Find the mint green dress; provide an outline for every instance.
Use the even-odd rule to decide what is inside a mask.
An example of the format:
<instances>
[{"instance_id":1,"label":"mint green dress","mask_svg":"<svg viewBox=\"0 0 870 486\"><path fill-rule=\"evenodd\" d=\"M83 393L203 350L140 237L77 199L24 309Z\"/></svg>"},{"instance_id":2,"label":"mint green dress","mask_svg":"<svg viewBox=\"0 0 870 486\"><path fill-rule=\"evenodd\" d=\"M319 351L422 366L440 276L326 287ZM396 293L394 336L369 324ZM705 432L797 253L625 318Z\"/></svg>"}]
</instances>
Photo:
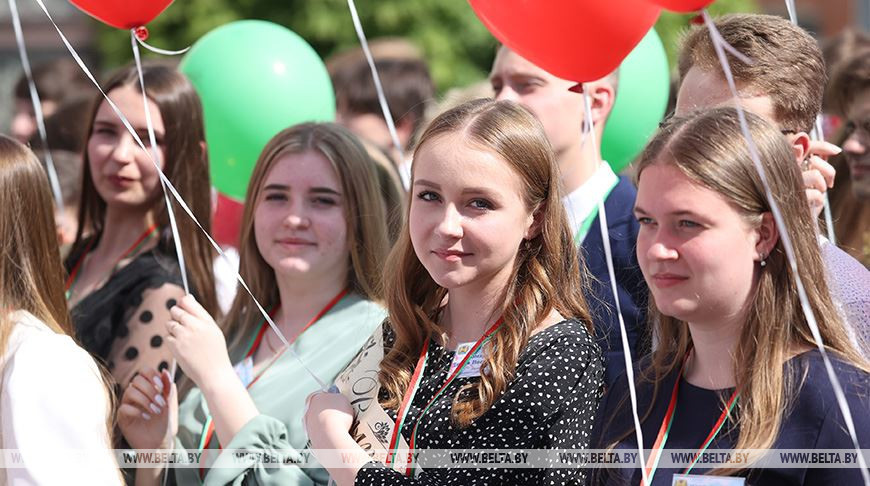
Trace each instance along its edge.
<instances>
[{"instance_id":1,"label":"mint green dress","mask_svg":"<svg viewBox=\"0 0 870 486\"><path fill-rule=\"evenodd\" d=\"M260 414L248 422L223 449L280 450L283 457L293 457L294 452L304 449L308 441L302 423L306 398L321 388L289 351L278 358L248 390ZM351 293L342 298L337 304L293 343L292 347L308 367L329 385L347 365L386 316L386 311L377 304ZM246 484L271 485L301 485L328 484L328 474L323 468L303 468L285 465L271 468L252 463L239 463L218 449L217 433L213 435L204 452L208 467L204 481L205 485ZM179 428L175 444L176 450L196 452L204 434L204 426L209 415L206 401L198 388L193 388L179 406ZM200 469L178 467L171 470L178 485L200 485ZM234 363L241 361L247 349L231 351L230 356Z\"/></svg>"}]
</instances>

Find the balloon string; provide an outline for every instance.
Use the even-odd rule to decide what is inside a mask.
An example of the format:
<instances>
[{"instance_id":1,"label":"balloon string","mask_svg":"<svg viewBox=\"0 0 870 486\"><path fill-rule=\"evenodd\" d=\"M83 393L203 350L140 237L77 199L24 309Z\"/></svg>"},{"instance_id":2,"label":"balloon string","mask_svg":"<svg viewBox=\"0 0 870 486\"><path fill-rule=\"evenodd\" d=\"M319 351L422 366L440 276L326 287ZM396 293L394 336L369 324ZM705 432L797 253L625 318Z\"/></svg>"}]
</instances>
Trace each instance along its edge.
<instances>
[{"instance_id":1,"label":"balloon string","mask_svg":"<svg viewBox=\"0 0 870 486\"><path fill-rule=\"evenodd\" d=\"M870 474L858 441L852 416L841 384L835 373L833 366L827 352L815 317L812 311L801 276L798 272L796 255L779 207L770 188L765 169L761 162L757 147L751 135L744 111L739 101L739 97L730 67L723 46L726 43L717 30L706 8L702 13L730 89L735 101L735 105L741 129L749 150L751 159L759 175L784 247L790 269L795 277L799 300L805 317L821 355L837 401L855 450L865 484L870 486Z\"/></svg>"},{"instance_id":2,"label":"balloon string","mask_svg":"<svg viewBox=\"0 0 870 486\"><path fill-rule=\"evenodd\" d=\"M405 155L399 140L393 119L381 82L378 72L358 15L354 0L347 0L348 6L356 33L371 71L377 94L379 103L383 113L393 145L400 157Z\"/></svg>"},{"instance_id":3,"label":"balloon string","mask_svg":"<svg viewBox=\"0 0 870 486\"><path fill-rule=\"evenodd\" d=\"M136 36L135 31L131 29L131 45L133 52L142 94L146 124L149 138L152 160L156 161L157 166L161 158L157 143L150 111L150 104L145 87L144 78L140 54L136 41L138 40ZM161 178L161 184L169 219L182 279L185 296L190 294L185 261L181 243L181 238L177 226L173 210L166 187Z\"/></svg>"},{"instance_id":4,"label":"balloon string","mask_svg":"<svg viewBox=\"0 0 870 486\"><path fill-rule=\"evenodd\" d=\"M84 73L97 88L107 103L155 167L158 175L175 200L196 225L212 246L227 263L231 262L224 252L211 236L203 227L192 211L160 168L152 157L139 136L126 117L117 106L107 95L65 35L55 22L45 6L42 0L35 0L56 30L65 46ZM251 297L258 310L284 345L288 346L288 352L302 365L304 369L318 384L324 392L328 389L327 385L310 369L289 344L274 322L253 294L247 284L238 272L234 271L237 281Z\"/></svg>"},{"instance_id":5,"label":"balloon string","mask_svg":"<svg viewBox=\"0 0 870 486\"><path fill-rule=\"evenodd\" d=\"M24 73L26 78L37 124L37 130L43 144L43 151L46 170L57 209L61 214L65 210L62 191L56 169L48 143L41 102L33 76L27 52L16 0L9 0L9 7L13 23L14 32Z\"/></svg>"},{"instance_id":6,"label":"balloon string","mask_svg":"<svg viewBox=\"0 0 870 486\"><path fill-rule=\"evenodd\" d=\"M836 241L830 204L827 192L824 195L824 207L823 212L825 220L828 240L836 246ZM822 127L822 117L820 113L816 118L814 128L811 132L810 135L813 140L824 141L824 133ZM786 5L789 15L789 19L793 25L798 26L797 14L794 0L785 0Z\"/></svg>"},{"instance_id":7,"label":"balloon string","mask_svg":"<svg viewBox=\"0 0 870 486\"><path fill-rule=\"evenodd\" d=\"M638 461L642 476L643 485L648 484L647 472L644 466L646 462L644 457L643 436L640 423L634 377L631 350L619 299L614 267L605 207L603 198L598 201L599 226L605 253L606 261L611 289L614 299L619 325L628 385L636 436L638 444ZM588 92L584 84L582 92L584 107L584 116L583 133L584 141L589 140L592 144L592 151L596 159L596 167L604 163L600 158L594 131L594 122L592 118L591 105Z\"/></svg>"},{"instance_id":8,"label":"balloon string","mask_svg":"<svg viewBox=\"0 0 870 486\"><path fill-rule=\"evenodd\" d=\"M794 0L785 0L786 7L788 11L790 21L795 25L798 25L797 18L796 9Z\"/></svg>"},{"instance_id":9,"label":"balloon string","mask_svg":"<svg viewBox=\"0 0 870 486\"><path fill-rule=\"evenodd\" d=\"M134 39L137 43L146 49L153 52L163 55L170 56L174 56L181 55L185 53L192 47L190 46L180 50L167 50L159 48L152 46L138 37L136 34L136 28L130 29Z\"/></svg>"}]
</instances>

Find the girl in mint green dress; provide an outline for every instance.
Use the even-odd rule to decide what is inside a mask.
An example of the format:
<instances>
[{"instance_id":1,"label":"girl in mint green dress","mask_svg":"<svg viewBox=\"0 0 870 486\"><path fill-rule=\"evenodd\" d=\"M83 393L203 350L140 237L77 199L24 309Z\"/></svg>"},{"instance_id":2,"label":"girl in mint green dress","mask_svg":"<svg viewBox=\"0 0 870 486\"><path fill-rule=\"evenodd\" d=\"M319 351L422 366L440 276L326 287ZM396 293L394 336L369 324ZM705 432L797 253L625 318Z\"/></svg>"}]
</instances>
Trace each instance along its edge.
<instances>
[{"instance_id":1,"label":"girl in mint green dress","mask_svg":"<svg viewBox=\"0 0 870 486\"><path fill-rule=\"evenodd\" d=\"M195 385L178 406L176 387L168 371L139 374L125 391L119 411L119 425L126 439L134 449L169 449L204 453L198 466L168 469L176 484L270 484L293 485L324 484L329 480L324 469L287 466L267 468L261 461L242 462L221 450L280 451L286 457L298 460L308 441L302 425L306 396L321 388L318 379L328 385L344 369L385 316L381 303L380 268L388 250L386 212L377 180L376 168L358 141L347 131L333 124L303 124L282 131L267 144L255 167L249 184L240 236L241 274L258 300L270 314L281 335L273 331L247 293L241 290L220 328L192 296L168 304L173 318L167 325L167 343L184 373ZM164 469L136 469L136 485L159 484Z\"/></svg>"}]
</instances>

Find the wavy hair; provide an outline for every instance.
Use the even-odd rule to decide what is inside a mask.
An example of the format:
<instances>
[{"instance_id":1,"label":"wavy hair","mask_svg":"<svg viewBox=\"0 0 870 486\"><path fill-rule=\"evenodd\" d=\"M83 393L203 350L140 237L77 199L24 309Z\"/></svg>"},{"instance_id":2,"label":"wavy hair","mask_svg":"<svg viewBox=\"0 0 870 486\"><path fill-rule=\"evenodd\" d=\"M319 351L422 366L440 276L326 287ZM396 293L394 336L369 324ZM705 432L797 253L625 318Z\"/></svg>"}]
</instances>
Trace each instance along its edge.
<instances>
[{"instance_id":1,"label":"wavy hair","mask_svg":"<svg viewBox=\"0 0 870 486\"><path fill-rule=\"evenodd\" d=\"M513 102L478 99L451 109L435 118L422 134L414 156L428 143L446 134L459 133L468 143L497 155L523 182L523 198L528 209L537 213L540 226L539 234L520 247L509 283L503 293L505 323L491 337L480 382L460 389L455 398L451 418L459 426L466 426L486 412L505 390L514 375L518 357L533 332L554 309L564 316L582 318L591 334L590 316L582 292L581 265L561 201L560 178L552 149L538 120L525 109ZM390 324L395 333L395 342L381 363L380 381L387 393L384 407L396 408L408 387L413 369L425 342L443 334L435 320L448 292L433 280L417 257L411 242L407 220L401 234L386 263L384 282Z\"/></svg>"}]
</instances>

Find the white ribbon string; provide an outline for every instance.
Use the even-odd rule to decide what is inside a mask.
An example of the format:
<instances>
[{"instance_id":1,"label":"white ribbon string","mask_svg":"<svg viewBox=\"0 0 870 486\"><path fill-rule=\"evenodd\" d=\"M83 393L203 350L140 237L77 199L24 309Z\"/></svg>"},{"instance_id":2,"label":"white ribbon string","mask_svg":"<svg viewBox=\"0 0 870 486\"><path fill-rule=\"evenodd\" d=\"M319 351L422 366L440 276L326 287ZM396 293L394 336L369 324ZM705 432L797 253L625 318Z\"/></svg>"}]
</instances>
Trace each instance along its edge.
<instances>
[{"instance_id":1,"label":"white ribbon string","mask_svg":"<svg viewBox=\"0 0 870 486\"><path fill-rule=\"evenodd\" d=\"M604 199L598 201L599 226L605 253L611 289L616 307L616 311L620 327L620 333L626 369L628 387L638 447L638 460L642 476L642 484L649 484L645 466L643 434L641 429L634 378L634 374L631 353L631 349L628 339L627 332L620 304L610 242ZM591 105L585 82L583 88L584 116L583 132L584 142L589 140L593 144L592 150L596 158L596 166L604 163L600 158L598 150L591 110Z\"/></svg>"},{"instance_id":2,"label":"white ribbon string","mask_svg":"<svg viewBox=\"0 0 870 486\"><path fill-rule=\"evenodd\" d=\"M784 0L788 11L790 21L795 25L798 25L796 9L794 0Z\"/></svg>"},{"instance_id":3,"label":"white ribbon string","mask_svg":"<svg viewBox=\"0 0 870 486\"><path fill-rule=\"evenodd\" d=\"M831 243L836 245L835 235L830 204L827 192L824 193L824 207L823 211L825 219L828 239ZM810 134L812 140L825 141L822 125L822 117L820 113L816 118L814 128ZM798 26L797 14L794 0L785 0L786 5L788 12L790 21L793 25Z\"/></svg>"},{"instance_id":4,"label":"white ribbon string","mask_svg":"<svg viewBox=\"0 0 870 486\"><path fill-rule=\"evenodd\" d=\"M395 150L400 157L404 156L404 151L399 140L389 106L385 96L379 75L365 35L355 6L354 0L348 0L348 6L356 33L371 71L378 98Z\"/></svg>"},{"instance_id":5,"label":"white ribbon string","mask_svg":"<svg viewBox=\"0 0 870 486\"><path fill-rule=\"evenodd\" d=\"M797 261L792 243L779 207L770 188L765 170L761 163L757 147L751 135L744 111L739 101L739 97L729 64L723 46L726 43L719 33L705 8L702 13L716 52L733 96L741 128L749 150L751 159L759 175L785 250L789 266L795 278L798 294L802 309L821 355L839 407L854 447L857 452L857 458L865 484L870 486L870 473L858 442L853 419L840 382L837 377L821 336L816 319L811 309L804 285L797 268Z\"/></svg>"},{"instance_id":6,"label":"white ribbon string","mask_svg":"<svg viewBox=\"0 0 870 486\"><path fill-rule=\"evenodd\" d=\"M157 146L156 137L151 116L149 102L145 87L141 59L136 37L135 30L131 30L131 45L133 52L143 98L144 110L146 123L149 139L152 159L155 161L160 161L161 157ZM182 279L183 287L186 295L190 294L185 261L181 243L181 238L177 226L174 213L165 184L161 178L161 184L169 219Z\"/></svg>"},{"instance_id":7,"label":"white ribbon string","mask_svg":"<svg viewBox=\"0 0 870 486\"><path fill-rule=\"evenodd\" d=\"M192 47L190 46L180 50L168 50L155 47L138 38L135 33L135 29L131 29L134 39L137 43L146 49L153 52L163 55L170 56L174 56L181 55L185 53Z\"/></svg>"},{"instance_id":8,"label":"white ribbon string","mask_svg":"<svg viewBox=\"0 0 870 486\"><path fill-rule=\"evenodd\" d=\"M34 111L38 132L43 144L43 151L46 170L57 209L61 213L65 210L62 192L56 170L48 143L41 103L34 79L26 48L16 0L9 0L9 7L12 19L15 36L24 73L28 83L30 96Z\"/></svg>"},{"instance_id":9,"label":"white ribbon string","mask_svg":"<svg viewBox=\"0 0 870 486\"><path fill-rule=\"evenodd\" d=\"M186 203L152 157L139 136L128 120L113 101L109 98L79 55L50 15L42 0L35 0L54 27L68 50L85 74L97 88L107 103L117 116L139 146L143 150L154 165L162 182L184 211L197 226L212 246L225 261L231 262L220 247L203 227ZM294 350L271 318L253 294L244 280L238 272L234 272L237 280L251 297L258 310L292 356L302 365L305 370L318 384L322 390L327 391L327 386L305 363Z\"/></svg>"}]
</instances>

